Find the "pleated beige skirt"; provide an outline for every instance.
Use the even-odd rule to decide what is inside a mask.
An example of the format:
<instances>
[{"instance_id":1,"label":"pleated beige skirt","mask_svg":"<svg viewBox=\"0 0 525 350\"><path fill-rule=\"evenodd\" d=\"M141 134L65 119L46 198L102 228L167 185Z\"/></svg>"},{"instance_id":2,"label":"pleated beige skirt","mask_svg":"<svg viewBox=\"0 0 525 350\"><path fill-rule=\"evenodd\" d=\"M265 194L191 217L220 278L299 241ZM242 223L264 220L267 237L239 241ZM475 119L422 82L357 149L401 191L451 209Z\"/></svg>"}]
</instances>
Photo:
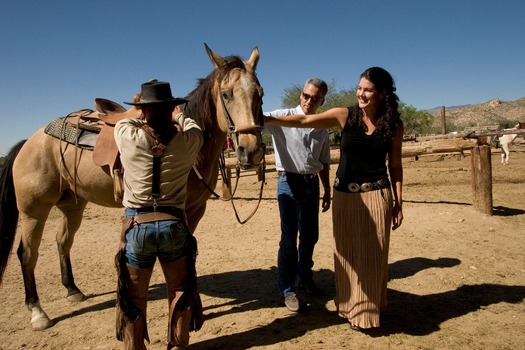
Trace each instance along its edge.
<instances>
[{"instance_id":1,"label":"pleated beige skirt","mask_svg":"<svg viewBox=\"0 0 525 350\"><path fill-rule=\"evenodd\" d=\"M334 191L333 200L333 233L335 245L334 252L334 265L336 288L336 305L339 315L347 319L354 326L365 328L380 327L380 308L387 305L388 256L393 202L391 188L366 192L350 193Z\"/></svg>"}]
</instances>

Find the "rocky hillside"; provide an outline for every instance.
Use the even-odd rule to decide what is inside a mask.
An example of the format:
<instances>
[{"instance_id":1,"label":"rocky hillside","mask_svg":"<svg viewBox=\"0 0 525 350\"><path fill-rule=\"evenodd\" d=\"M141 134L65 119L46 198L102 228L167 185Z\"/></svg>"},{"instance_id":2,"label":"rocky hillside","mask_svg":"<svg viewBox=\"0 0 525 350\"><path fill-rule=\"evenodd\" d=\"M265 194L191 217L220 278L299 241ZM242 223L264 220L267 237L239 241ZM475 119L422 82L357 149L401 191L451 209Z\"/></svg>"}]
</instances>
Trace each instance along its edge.
<instances>
[{"instance_id":1,"label":"rocky hillside","mask_svg":"<svg viewBox=\"0 0 525 350\"><path fill-rule=\"evenodd\" d=\"M485 103L473 105L469 105L456 108L445 109L446 118L448 131L460 131L466 128L480 127L497 125L501 128L507 128L512 127L520 121L525 122L525 97L514 101L502 101L498 97ZM428 112L435 116L434 126L439 128L441 124L441 109L437 108Z\"/></svg>"}]
</instances>

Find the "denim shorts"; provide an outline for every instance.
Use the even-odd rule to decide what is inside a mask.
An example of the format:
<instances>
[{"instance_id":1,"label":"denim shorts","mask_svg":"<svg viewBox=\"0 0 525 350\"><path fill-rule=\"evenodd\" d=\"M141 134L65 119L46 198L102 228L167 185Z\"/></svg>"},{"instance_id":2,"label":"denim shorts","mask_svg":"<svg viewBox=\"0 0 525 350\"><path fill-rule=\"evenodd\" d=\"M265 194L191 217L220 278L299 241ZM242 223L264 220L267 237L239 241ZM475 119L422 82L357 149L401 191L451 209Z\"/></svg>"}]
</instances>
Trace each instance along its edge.
<instances>
[{"instance_id":1,"label":"denim shorts","mask_svg":"<svg viewBox=\"0 0 525 350\"><path fill-rule=\"evenodd\" d=\"M192 239L191 234L183 221L175 220L165 220L138 224L129 229L126 235L125 255L127 259L128 264L135 268L141 269L154 267L157 256L160 262L171 262L190 254L192 245ZM126 217L136 215L136 211L132 209L126 208Z\"/></svg>"}]
</instances>

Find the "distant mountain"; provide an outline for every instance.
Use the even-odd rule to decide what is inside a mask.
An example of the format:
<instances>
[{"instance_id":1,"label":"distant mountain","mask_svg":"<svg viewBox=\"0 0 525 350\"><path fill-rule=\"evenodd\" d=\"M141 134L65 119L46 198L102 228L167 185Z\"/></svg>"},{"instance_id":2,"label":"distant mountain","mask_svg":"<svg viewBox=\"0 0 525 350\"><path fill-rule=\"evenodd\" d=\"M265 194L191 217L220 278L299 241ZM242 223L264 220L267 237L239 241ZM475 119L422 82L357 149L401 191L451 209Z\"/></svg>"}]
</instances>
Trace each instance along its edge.
<instances>
[{"instance_id":1,"label":"distant mountain","mask_svg":"<svg viewBox=\"0 0 525 350\"><path fill-rule=\"evenodd\" d=\"M471 105L459 105L457 106L452 106L444 107L448 110L451 110L466 107ZM440 113L442 106L438 107L437 107L430 109L424 111L431 113L438 112Z\"/></svg>"},{"instance_id":2,"label":"distant mountain","mask_svg":"<svg viewBox=\"0 0 525 350\"><path fill-rule=\"evenodd\" d=\"M520 121L525 123L525 96L515 101L503 101L498 98L493 99L485 103L461 106L445 107L445 114L448 131L458 131L473 127L480 127L492 125L499 125L500 128L505 128L512 127ZM441 107L426 111L435 116L434 126L441 126Z\"/></svg>"}]
</instances>

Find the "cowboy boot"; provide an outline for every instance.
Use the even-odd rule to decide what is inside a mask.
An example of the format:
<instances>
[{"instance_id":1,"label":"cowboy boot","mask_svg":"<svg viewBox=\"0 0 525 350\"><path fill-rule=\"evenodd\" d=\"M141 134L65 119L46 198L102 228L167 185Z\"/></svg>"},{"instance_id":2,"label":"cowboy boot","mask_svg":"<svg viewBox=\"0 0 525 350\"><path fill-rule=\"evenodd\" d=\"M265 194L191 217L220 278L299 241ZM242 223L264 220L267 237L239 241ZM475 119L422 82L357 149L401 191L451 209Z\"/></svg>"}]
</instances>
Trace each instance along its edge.
<instances>
[{"instance_id":1,"label":"cowboy boot","mask_svg":"<svg viewBox=\"0 0 525 350\"><path fill-rule=\"evenodd\" d=\"M145 350L146 348L144 341L145 338L149 342L149 338L147 330L147 317L146 319L147 301L148 289L153 268L145 269L138 269L134 268L128 264L126 264L130 279L128 293L131 303L141 312L136 319L126 324L124 332L124 350Z\"/></svg>"},{"instance_id":2,"label":"cowboy boot","mask_svg":"<svg viewBox=\"0 0 525 350\"><path fill-rule=\"evenodd\" d=\"M169 309L168 336L168 349L184 350L189 344L189 330L192 314L191 304L188 300L190 294L186 292L193 278L193 273L194 269L192 265L192 260L191 256L186 256L173 262L165 263L161 263L167 286Z\"/></svg>"}]
</instances>

